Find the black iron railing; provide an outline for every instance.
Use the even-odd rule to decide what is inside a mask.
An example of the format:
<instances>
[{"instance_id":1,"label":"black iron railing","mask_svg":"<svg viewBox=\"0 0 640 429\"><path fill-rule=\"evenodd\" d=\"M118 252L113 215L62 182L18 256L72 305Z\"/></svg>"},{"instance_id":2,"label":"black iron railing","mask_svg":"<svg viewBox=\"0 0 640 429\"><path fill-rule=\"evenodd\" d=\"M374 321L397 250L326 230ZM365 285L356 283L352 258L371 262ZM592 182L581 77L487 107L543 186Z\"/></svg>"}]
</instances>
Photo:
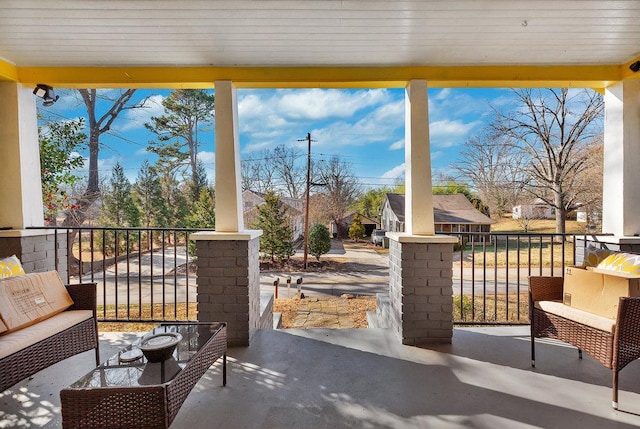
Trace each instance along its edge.
<instances>
[{"instance_id":1,"label":"black iron railing","mask_svg":"<svg viewBox=\"0 0 640 429\"><path fill-rule=\"evenodd\" d=\"M58 265L65 255L58 255L61 241L66 243L67 283L96 282L98 290L97 320L108 322L158 322L196 319L196 303L194 254L195 244L189 240L189 234L203 229L169 228L125 228L103 227L49 227L55 231L57 269L62 272Z\"/></svg>"},{"instance_id":2,"label":"black iron railing","mask_svg":"<svg viewBox=\"0 0 640 429\"><path fill-rule=\"evenodd\" d=\"M49 227L55 230L56 250L56 261L67 259L67 280L69 284L90 281L98 284L98 317L100 321L115 322L155 322L196 319L196 288L194 258L195 244L189 240L189 234L202 229L164 228L60 227ZM484 233L459 233L460 244L455 247L453 264L454 322L460 324L528 324L528 277L532 275L563 275L565 266L576 264L577 253L582 254L586 242L571 234ZM61 240L68 249L66 255L58 255Z\"/></svg>"},{"instance_id":3,"label":"black iron railing","mask_svg":"<svg viewBox=\"0 0 640 429\"><path fill-rule=\"evenodd\" d=\"M563 276L565 266L576 264L577 256L584 253L585 240L578 240L576 234L530 233L464 233L455 235L459 237L461 243L455 247L453 268L454 306L454 322L461 324L510 324L529 323L528 306L528 277L534 275Z\"/></svg>"}]
</instances>

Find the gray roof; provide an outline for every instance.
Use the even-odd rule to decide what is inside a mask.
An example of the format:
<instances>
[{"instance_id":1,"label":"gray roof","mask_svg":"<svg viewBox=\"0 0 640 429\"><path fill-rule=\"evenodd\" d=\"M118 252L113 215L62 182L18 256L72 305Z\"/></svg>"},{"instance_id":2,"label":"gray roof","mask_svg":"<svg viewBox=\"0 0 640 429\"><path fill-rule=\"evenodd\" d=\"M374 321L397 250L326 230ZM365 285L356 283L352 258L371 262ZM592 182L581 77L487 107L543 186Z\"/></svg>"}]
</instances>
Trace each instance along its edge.
<instances>
[{"instance_id":1,"label":"gray roof","mask_svg":"<svg viewBox=\"0 0 640 429\"><path fill-rule=\"evenodd\" d=\"M478 211L463 194L455 194L451 195L433 195L434 217L434 223L439 224L445 224L449 223L454 224L492 224L496 222L479 211ZM386 194L391 208L401 222L405 222L405 196L400 194Z\"/></svg>"}]
</instances>

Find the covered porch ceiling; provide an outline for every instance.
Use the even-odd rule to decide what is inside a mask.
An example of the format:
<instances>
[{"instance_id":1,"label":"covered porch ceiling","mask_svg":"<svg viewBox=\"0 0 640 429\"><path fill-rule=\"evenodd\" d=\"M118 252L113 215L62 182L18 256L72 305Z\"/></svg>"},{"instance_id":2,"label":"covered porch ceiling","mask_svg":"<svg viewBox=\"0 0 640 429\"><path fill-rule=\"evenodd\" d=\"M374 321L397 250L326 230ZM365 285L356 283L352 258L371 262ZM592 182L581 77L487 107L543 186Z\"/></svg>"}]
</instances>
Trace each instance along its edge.
<instances>
[{"instance_id":1,"label":"covered porch ceiling","mask_svg":"<svg viewBox=\"0 0 640 429\"><path fill-rule=\"evenodd\" d=\"M640 58L640 1L554 0L460 0L446 1L218 0L56 0L1 0L0 5L0 80L47 84L65 87L211 87L216 80L232 80L240 87L335 87L402 86L410 79L427 79L430 87L565 86L607 87L611 82L640 77L628 67Z\"/></svg>"}]
</instances>

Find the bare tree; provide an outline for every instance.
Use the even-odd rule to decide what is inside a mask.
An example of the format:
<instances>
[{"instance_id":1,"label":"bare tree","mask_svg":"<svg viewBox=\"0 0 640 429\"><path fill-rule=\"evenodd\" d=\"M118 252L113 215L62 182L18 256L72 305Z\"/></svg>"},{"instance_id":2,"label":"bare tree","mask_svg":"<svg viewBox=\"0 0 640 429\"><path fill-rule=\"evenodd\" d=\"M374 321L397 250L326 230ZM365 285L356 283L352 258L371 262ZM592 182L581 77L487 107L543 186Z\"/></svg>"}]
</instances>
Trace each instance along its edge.
<instances>
[{"instance_id":1,"label":"bare tree","mask_svg":"<svg viewBox=\"0 0 640 429\"><path fill-rule=\"evenodd\" d=\"M522 193L523 175L523 158L517 155L513 147L502 139L487 130L483 133L473 137L466 141L463 148L460 152L462 158L457 165L452 167L464 178L470 180L483 203L487 205L491 214L501 217L518 202Z\"/></svg>"},{"instance_id":2,"label":"bare tree","mask_svg":"<svg viewBox=\"0 0 640 429\"><path fill-rule=\"evenodd\" d=\"M265 149L256 156L241 161L241 185L243 190L249 190L261 193L265 193L276 188L275 178L276 174L273 162L273 156L269 150Z\"/></svg>"},{"instance_id":3,"label":"bare tree","mask_svg":"<svg viewBox=\"0 0 640 429\"><path fill-rule=\"evenodd\" d=\"M336 157L332 157L328 163L318 163L316 173L324 188L324 192L327 196L326 203L327 201L326 211L332 220L336 222L346 214L348 209L355 203L360 193L360 186L358 180L354 176L350 165Z\"/></svg>"},{"instance_id":4,"label":"bare tree","mask_svg":"<svg viewBox=\"0 0 640 429\"><path fill-rule=\"evenodd\" d=\"M105 94L95 89L79 89L78 91L86 107L88 119L87 124L89 128L89 170L86 190L76 199L73 205L80 208L73 210L68 210L65 215L64 225L71 226L81 225L87 217L88 211L100 195L98 159L100 147L100 138L104 133L108 132L120 113L126 110L144 107L146 99L139 103L130 104L130 101L136 90L132 89L121 90L114 98L111 91ZM109 102L106 112L101 115L97 112L99 99Z\"/></svg>"},{"instance_id":5,"label":"bare tree","mask_svg":"<svg viewBox=\"0 0 640 429\"><path fill-rule=\"evenodd\" d=\"M292 198L300 198L305 192L306 169L300 161L303 159L300 151L293 147L287 147L284 145L278 145L273 152L273 160L272 164L276 174L279 185L285 195Z\"/></svg>"},{"instance_id":6,"label":"bare tree","mask_svg":"<svg viewBox=\"0 0 640 429\"><path fill-rule=\"evenodd\" d=\"M596 139L586 145L583 149L583 155L586 161L586 165L583 171L575 178L573 186L579 193L580 198L578 206L587 213L587 232L601 232L602 211L603 169L604 158L603 143L601 139Z\"/></svg>"},{"instance_id":7,"label":"bare tree","mask_svg":"<svg viewBox=\"0 0 640 429\"><path fill-rule=\"evenodd\" d=\"M258 155L242 160L241 165L241 181L243 190L251 190L263 193L273 190L278 194L292 198L300 198L304 195L305 189L306 170L303 164L303 157L297 149L283 145L278 145L273 150L267 149L261 151Z\"/></svg>"},{"instance_id":8,"label":"bare tree","mask_svg":"<svg viewBox=\"0 0 640 429\"><path fill-rule=\"evenodd\" d=\"M581 197L574 187L575 181L588 165L583 152L584 146L602 132L600 121L603 110L603 97L594 91L586 90L577 91L564 89L514 89L519 105L516 110L507 114L498 112L498 118L494 125L496 132L511 140L519 155L528 160L525 169L529 178L527 182L527 190L555 209L556 217L556 233L564 233L567 212L573 208Z\"/></svg>"}]
</instances>

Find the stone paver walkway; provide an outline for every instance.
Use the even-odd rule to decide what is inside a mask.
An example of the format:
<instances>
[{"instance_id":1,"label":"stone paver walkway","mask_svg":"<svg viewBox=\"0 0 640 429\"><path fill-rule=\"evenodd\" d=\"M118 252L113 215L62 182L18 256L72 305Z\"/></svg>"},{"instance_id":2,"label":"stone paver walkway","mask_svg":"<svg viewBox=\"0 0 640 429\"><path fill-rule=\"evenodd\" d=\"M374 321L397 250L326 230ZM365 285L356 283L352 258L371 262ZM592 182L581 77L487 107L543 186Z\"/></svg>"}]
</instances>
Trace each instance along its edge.
<instances>
[{"instance_id":1,"label":"stone paver walkway","mask_svg":"<svg viewBox=\"0 0 640 429\"><path fill-rule=\"evenodd\" d=\"M301 301L296 317L293 323L293 328L303 329L314 328L353 328L353 322L350 315L348 303L346 299L338 298L324 299L314 298L309 298Z\"/></svg>"}]
</instances>

